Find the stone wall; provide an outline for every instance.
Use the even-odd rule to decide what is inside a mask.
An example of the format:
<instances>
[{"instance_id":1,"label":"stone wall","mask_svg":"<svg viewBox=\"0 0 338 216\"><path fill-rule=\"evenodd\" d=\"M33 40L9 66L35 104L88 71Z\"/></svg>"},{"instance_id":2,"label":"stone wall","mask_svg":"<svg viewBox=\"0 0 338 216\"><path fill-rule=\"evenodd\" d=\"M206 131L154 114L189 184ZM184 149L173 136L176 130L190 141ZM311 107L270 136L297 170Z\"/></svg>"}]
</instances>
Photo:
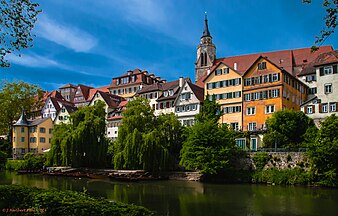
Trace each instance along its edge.
<instances>
[{"instance_id":1,"label":"stone wall","mask_svg":"<svg viewBox=\"0 0 338 216\"><path fill-rule=\"evenodd\" d=\"M274 167L280 170L288 169L292 169L297 167L302 168L303 168L308 171L310 164L309 160L306 156L306 152L267 152L267 153L270 157L269 162L265 165L264 169L268 169ZM254 170L257 168L256 167L253 160L254 155L258 153L259 152L250 152L243 158L239 159L239 160L236 165L237 170L238 169L250 170Z\"/></svg>"}]
</instances>

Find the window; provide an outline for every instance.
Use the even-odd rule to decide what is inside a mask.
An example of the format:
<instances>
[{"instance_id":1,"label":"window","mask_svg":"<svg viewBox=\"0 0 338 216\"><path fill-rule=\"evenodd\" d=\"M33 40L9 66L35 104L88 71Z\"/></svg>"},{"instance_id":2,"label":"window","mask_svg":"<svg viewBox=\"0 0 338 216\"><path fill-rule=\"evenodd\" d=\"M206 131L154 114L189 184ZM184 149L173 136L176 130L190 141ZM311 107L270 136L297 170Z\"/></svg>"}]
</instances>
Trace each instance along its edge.
<instances>
[{"instance_id":1,"label":"window","mask_svg":"<svg viewBox=\"0 0 338 216\"><path fill-rule=\"evenodd\" d=\"M236 139L235 140L236 146L237 146L242 149L245 149L246 147L246 139L244 138L238 138Z\"/></svg>"},{"instance_id":2,"label":"window","mask_svg":"<svg viewBox=\"0 0 338 216\"><path fill-rule=\"evenodd\" d=\"M136 76L134 76L136 75L132 76L132 82L135 82Z\"/></svg>"},{"instance_id":3,"label":"window","mask_svg":"<svg viewBox=\"0 0 338 216\"><path fill-rule=\"evenodd\" d=\"M271 91L271 96L272 98L276 98L279 97L279 89L274 89L272 90Z\"/></svg>"},{"instance_id":4,"label":"window","mask_svg":"<svg viewBox=\"0 0 338 216\"><path fill-rule=\"evenodd\" d=\"M222 69L218 69L220 70L216 70L215 73L216 77L218 75L222 75Z\"/></svg>"},{"instance_id":5,"label":"window","mask_svg":"<svg viewBox=\"0 0 338 216\"><path fill-rule=\"evenodd\" d=\"M280 81L279 80L279 73L274 73L276 74L272 74L272 82Z\"/></svg>"},{"instance_id":6,"label":"window","mask_svg":"<svg viewBox=\"0 0 338 216\"><path fill-rule=\"evenodd\" d=\"M323 113L327 113L328 111L328 104L326 103L324 104L322 104L322 110L321 110Z\"/></svg>"},{"instance_id":7,"label":"window","mask_svg":"<svg viewBox=\"0 0 338 216\"><path fill-rule=\"evenodd\" d=\"M324 75L328 75L333 73L333 67L331 66L325 66L324 69Z\"/></svg>"},{"instance_id":8,"label":"window","mask_svg":"<svg viewBox=\"0 0 338 216\"><path fill-rule=\"evenodd\" d=\"M229 68L224 68L223 71L224 69L224 74L228 74L229 72Z\"/></svg>"},{"instance_id":9,"label":"window","mask_svg":"<svg viewBox=\"0 0 338 216\"><path fill-rule=\"evenodd\" d=\"M63 120L63 116L59 116L58 118L61 122Z\"/></svg>"},{"instance_id":10,"label":"window","mask_svg":"<svg viewBox=\"0 0 338 216\"><path fill-rule=\"evenodd\" d=\"M234 123L230 123L230 127L234 130L239 130L239 123L237 122L232 122Z\"/></svg>"},{"instance_id":11,"label":"window","mask_svg":"<svg viewBox=\"0 0 338 216\"><path fill-rule=\"evenodd\" d=\"M313 107L312 106L308 106L307 108L307 112L308 114L312 114L313 112Z\"/></svg>"},{"instance_id":12,"label":"window","mask_svg":"<svg viewBox=\"0 0 338 216\"><path fill-rule=\"evenodd\" d=\"M266 69L266 62L260 62L262 63L258 63L258 70L262 70Z\"/></svg>"},{"instance_id":13,"label":"window","mask_svg":"<svg viewBox=\"0 0 338 216\"><path fill-rule=\"evenodd\" d=\"M47 130L43 127L40 128L40 133L45 133L46 131Z\"/></svg>"},{"instance_id":14,"label":"window","mask_svg":"<svg viewBox=\"0 0 338 216\"><path fill-rule=\"evenodd\" d=\"M317 88L315 87L311 88L309 88L309 92L307 93L312 94L316 94L317 92Z\"/></svg>"},{"instance_id":15,"label":"window","mask_svg":"<svg viewBox=\"0 0 338 216\"><path fill-rule=\"evenodd\" d=\"M169 95L172 96L173 94L173 90L169 90Z\"/></svg>"},{"instance_id":16,"label":"window","mask_svg":"<svg viewBox=\"0 0 338 216\"><path fill-rule=\"evenodd\" d=\"M275 109L274 105L267 105L265 108L265 113L268 114L274 113Z\"/></svg>"},{"instance_id":17,"label":"window","mask_svg":"<svg viewBox=\"0 0 338 216\"><path fill-rule=\"evenodd\" d=\"M168 96L168 92L166 91L163 93L164 97L167 97Z\"/></svg>"},{"instance_id":18,"label":"window","mask_svg":"<svg viewBox=\"0 0 338 216\"><path fill-rule=\"evenodd\" d=\"M25 142L25 137L21 137L21 142Z\"/></svg>"},{"instance_id":19,"label":"window","mask_svg":"<svg viewBox=\"0 0 338 216\"><path fill-rule=\"evenodd\" d=\"M49 130L49 134L52 134L53 129L51 127Z\"/></svg>"},{"instance_id":20,"label":"window","mask_svg":"<svg viewBox=\"0 0 338 216\"><path fill-rule=\"evenodd\" d=\"M329 84L325 84L324 86L324 90L325 94L333 93L332 92L332 84L331 83Z\"/></svg>"},{"instance_id":21,"label":"window","mask_svg":"<svg viewBox=\"0 0 338 216\"><path fill-rule=\"evenodd\" d=\"M24 133L25 132L25 128L23 127L21 127L21 133Z\"/></svg>"},{"instance_id":22,"label":"window","mask_svg":"<svg viewBox=\"0 0 338 216\"><path fill-rule=\"evenodd\" d=\"M252 94L254 95L253 99L255 100L259 100L260 94L260 92L256 92Z\"/></svg>"},{"instance_id":23,"label":"window","mask_svg":"<svg viewBox=\"0 0 338 216\"><path fill-rule=\"evenodd\" d=\"M255 131L256 129L256 122L250 122L248 125L248 130L251 131Z\"/></svg>"},{"instance_id":24,"label":"window","mask_svg":"<svg viewBox=\"0 0 338 216\"><path fill-rule=\"evenodd\" d=\"M45 143L46 141L44 137L40 137L40 141L41 143Z\"/></svg>"},{"instance_id":25,"label":"window","mask_svg":"<svg viewBox=\"0 0 338 216\"><path fill-rule=\"evenodd\" d=\"M251 94L245 94L244 97L245 102L246 101L250 101L251 99Z\"/></svg>"},{"instance_id":26,"label":"window","mask_svg":"<svg viewBox=\"0 0 338 216\"><path fill-rule=\"evenodd\" d=\"M336 112L336 103L330 103L330 112Z\"/></svg>"},{"instance_id":27,"label":"window","mask_svg":"<svg viewBox=\"0 0 338 216\"><path fill-rule=\"evenodd\" d=\"M61 112L63 113L67 110L65 108L62 108Z\"/></svg>"},{"instance_id":28,"label":"window","mask_svg":"<svg viewBox=\"0 0 338 216\"><path fill-rule=\"evenodd\" d=\"M255 115L255 107L247 107L247 111L246 114L249 115Z\"/></svg>"}]
</instances>

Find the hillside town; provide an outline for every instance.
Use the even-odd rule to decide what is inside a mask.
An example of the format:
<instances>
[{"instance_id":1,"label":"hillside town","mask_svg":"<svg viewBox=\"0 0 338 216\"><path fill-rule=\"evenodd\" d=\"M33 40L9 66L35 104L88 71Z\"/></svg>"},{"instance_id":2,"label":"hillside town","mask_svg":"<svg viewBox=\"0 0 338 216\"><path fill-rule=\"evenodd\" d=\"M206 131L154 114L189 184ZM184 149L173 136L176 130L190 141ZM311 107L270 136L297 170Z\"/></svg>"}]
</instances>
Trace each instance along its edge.
<instances>
[{"instance_id":1,"label":"hillside town","mask_svg":"<svg viewBox=\"0 0 338 216\"><path fill-rule=\"evenodd\" d=\"M49 152L53 126L63 123L69 123L70 114L80 107L93 105L98 101L104 102L106 115L106 136L114 141L118 136L118 129L123 117L123 113L128 103L136 97L148 98L150 107L154 110L155 117L168 113L174 113L183 126L193 126L196 121L195 116L201 111L205 97L217 102L221 108L220 124L227 124L235 131L252 131L248 144L245 138L236 138L236 144L241 148L254 151L264 146L263 137L267 128L265 122L276 111L287 109L303 112L315 121L316 125L320 128L320 122L333 113L337 113L338 95L338 51L331 46L323 46L314 52L309 48L304 48L249 54L237 56L216 57L216 48L209 30L207 17L204 19L204 29L198 45L195 66L195 75L194 79L181 77L176 80L168 81L151 72L139 69L130 70L116 77L113 77L108 85L97 88L80 84L67 84L51 92L44 93L41 109L30 111L25 110L14 125L13 136L13 159L20 159L28 152L40 153ZM30 120L26 116L26 112L30 112Z\"/></svg>"}]
</instances>

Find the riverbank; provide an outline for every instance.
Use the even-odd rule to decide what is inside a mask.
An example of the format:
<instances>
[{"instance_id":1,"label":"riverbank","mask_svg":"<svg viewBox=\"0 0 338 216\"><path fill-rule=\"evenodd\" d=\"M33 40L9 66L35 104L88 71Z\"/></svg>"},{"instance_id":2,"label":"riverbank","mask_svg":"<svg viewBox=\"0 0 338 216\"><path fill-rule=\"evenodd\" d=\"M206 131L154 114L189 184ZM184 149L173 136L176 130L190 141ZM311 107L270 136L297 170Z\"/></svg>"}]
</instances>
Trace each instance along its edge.
<instances>
[{"instance_id":1,"label":"riverbank","mask_svg":"<svg viewBox=\"0 0 338 216\"><path fill-rule=\"evenodd\" d=\"M54 176L77 177L84 177L92 179L101 179L108 178L113 180L124 181L142 181L163 180L178 180L197 181L201 181L203 175L198 172L165 172L156 174L144 171L145 170L125 170L103 169L76 168L66 167L47 167L46 171L40 172L44 175Z\"/></svg>"}]
</instances>

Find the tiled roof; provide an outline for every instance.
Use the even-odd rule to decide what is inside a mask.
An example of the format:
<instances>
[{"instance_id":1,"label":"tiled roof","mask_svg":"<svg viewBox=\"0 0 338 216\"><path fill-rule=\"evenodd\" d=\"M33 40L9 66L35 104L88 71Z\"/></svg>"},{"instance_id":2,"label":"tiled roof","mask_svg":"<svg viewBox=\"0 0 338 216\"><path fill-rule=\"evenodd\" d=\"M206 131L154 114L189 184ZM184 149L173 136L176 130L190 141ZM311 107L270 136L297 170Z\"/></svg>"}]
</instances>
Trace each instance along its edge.
<instances>
[{"instance_id":1,"label":"tiled roof","mask_svg":"<svg viewBox=\"0 0 338 216\"><path fill-rule=\"evenodd\" d=\"M52 102L56 110L59 111L61 108L59 104L59 102L64 105L66 105L73 106L73 105L72 103L67 101L63 99L61 99L54 97L50 97L50 99Z\"/></svg>"},{"instance_id":2,"label":"tiled roof","mask_svg":"<svg viewBox=\"0 0 338 216\"><path fill-rule=\"evenodd\" d=\"M161 84L162 88L161 89L162 91L173 90L173 95L171 96L164 97L164 96L162 93L157 100L158 101L169 100L174 99L176 98L179 91L180 86L179 85L179 79L177 80ZM191 82L190 78L183 78L183 83L187 81L187 82Z\"/></svg>"},{"instance_id":3,"label":"tiled roof","mask_svg":"<svg viewBox=\"0 0 338 216\"><path fill-rule=\"evenodd\" d=\"M66 109L69 114L73 113L73 112L77 111L78 108L77 107L65 104L62 105L66 108Z\"/></svg>"},{"instance_id":4,"label":"tiled roof","mask_svg":"<svg viewBox=\"0 0 338 216\"><path fill-rule=\"evenodd\" d=\"M78 86L68 83L70 84L67 84L59 88L60 89L67 88L71 88L69 87L74 88L76 88Z\"/></svg>"},{"instance_id":5,"label":"tiled roof","mask_svg":"<svg viewBox=\"0 0 338 216\"><path fill-rule=\"evenodd\" d=\"M220 61L227 65L231 68L234 69L235 62L237 65L237 71L241 76L246 72L256 59L260 56L266 57L272 62L279 67L282 68L291 74L293 73L293 68L297 66L304 66L308 64L315 59L319 55L322 53L327 52L332 50L332 46L322 46L315 52L311 52L311 48L305 48L290 50L275 51L269 52L265 52L235 56L220 58L216 59L213 66L211 67L210 71L213 71ZM196 82L197 85L202 86L202 83L205 78L204 75L201 79Z\"/></svg>"},{"instance_id":6,"label":"tiled roof","mask_svg":"<svg viewBox=\"0 0 338 216\"><path fill-rule=\"evenodd\" d=\"M106 92L106 93L110 93L110 92L108 88L111 86L109 84L108 86L104 86L96 88L93 88L89 90L89 95L87 100L91 100L93 96L94 96L97 91Z\"/></svg>"},{"instance_id":7,"label":"tiled roof","mask_svg":"<svg viewBox=\"0 0 338 216\"><path fill-rule=\"evenodd\" d=\"M316 73L315 71L315 67L317 66L329 64L334 63L338 63L338 50L333 50L335 51L330 51L325 53L321 53L317 58L308 64L298 75L298 76L302 76Z\"/></svg>"},{"instance_id":8,"label":"tiled roof","mask_svg":"<svg viewBox=\"0 0 338 216\"><path fill-rule=\"evenodd\" d=\"M41 119L36 119L32 121L29 122L29 126L36 126L40 124L49 119L50 118L39 118Z\"/></svg>"},{"instance_id":9,"label":"tiled roof","mask_svg":"<svg viewBox=\"0 0 338 216\"><path fill-rule=\"evenodd\" d=\"M86 101L87 99L88 101L90 90L91 89L93 89L93 87L86 86L81 84L79 84L78 87L80 87L82 94Z\"/></svg>"},{"instance_id":10,"label":"tiled roof","mask_svg":"<svg viewBox=\"0 0 338 216\"><path fill-rule=\"evenodd\" d=\"M195 95L199 101L204 101L204 88L202 88L197 85L190 83L192 82L187 82L190 87Z\"/></svg>"}]
</instances>

